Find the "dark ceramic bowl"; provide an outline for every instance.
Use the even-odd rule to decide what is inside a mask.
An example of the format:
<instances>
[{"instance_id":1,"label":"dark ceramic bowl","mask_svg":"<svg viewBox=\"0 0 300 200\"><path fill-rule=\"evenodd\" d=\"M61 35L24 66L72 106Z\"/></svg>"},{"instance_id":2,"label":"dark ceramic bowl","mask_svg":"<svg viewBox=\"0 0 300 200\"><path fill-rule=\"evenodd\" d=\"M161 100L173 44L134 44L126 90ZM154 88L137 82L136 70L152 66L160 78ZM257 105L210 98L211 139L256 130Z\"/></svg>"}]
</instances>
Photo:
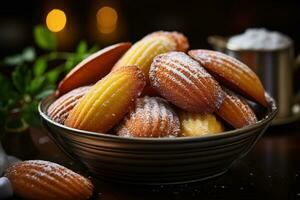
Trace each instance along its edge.
<instances>
[{"instance_id":1,"label":"dark ceramic bowl","mask_svg":"<svg viewBox=\"0 0 300 200\"><path fill-rule=\"evenodd\" d=\"M42 100L39 106L39 112L44 126L49 132L51 136L59 147L71 157L78 162L84 165L91 173L100 178L111 181L138 184L174 184L198 181L214 177L223 174L232 166L234 162L243 157L250 151L267 128L276 114L277 110L274 100L268 96L269 108L263 111L260 121L255 124L243 128L225 132L219 134L199 137L159 138L160 139L146 138L126 138L117 136L74 129L60 124L53 121L45 114L48 107L55 99L53 95Z\"/></svg>"}]
</instances>

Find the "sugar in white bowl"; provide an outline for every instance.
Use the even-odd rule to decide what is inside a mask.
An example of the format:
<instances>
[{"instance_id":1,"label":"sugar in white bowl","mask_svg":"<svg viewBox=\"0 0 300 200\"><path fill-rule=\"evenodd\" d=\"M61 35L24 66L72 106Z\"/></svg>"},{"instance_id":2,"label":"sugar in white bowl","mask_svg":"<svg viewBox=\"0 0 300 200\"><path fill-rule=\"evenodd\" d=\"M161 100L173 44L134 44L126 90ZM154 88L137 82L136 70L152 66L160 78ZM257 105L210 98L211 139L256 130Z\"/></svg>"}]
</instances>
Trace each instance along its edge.
<instances>
[{"instance_id":1,"label":"sugar in white bowl","mask_svg":"<svg viewBox=\"0 0 300 200\"><path fill-rule=\"evenodd\" d=\"M228 48L230 49L247 50L272 50L281 49L286 47L290 45L292 41L289 37L279 32L275 31L270 31L264 28L250 28L252 29L247 29L244 33L230 37L229 41L228 42Z\"/></svg>"}]
</instances>

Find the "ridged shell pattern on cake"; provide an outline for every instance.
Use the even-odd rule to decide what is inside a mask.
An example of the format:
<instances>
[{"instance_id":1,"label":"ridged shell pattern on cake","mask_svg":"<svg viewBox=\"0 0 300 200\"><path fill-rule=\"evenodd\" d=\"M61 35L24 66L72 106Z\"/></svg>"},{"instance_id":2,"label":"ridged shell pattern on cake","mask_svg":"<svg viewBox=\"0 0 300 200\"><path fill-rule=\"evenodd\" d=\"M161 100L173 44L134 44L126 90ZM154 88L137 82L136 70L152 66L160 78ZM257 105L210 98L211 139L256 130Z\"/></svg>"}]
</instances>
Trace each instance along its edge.
<instances>
[{"instance_id":1,"label":"ridged shell pattern on cake","mask_svg":"<svg viewBox=\"0 0 300 200\"><path fill-rule=\"evenodd\" d=\"M63 124L64 122L67 118L69 114L69 113L75 106L79 101L86 93L90 88L90 86L83 86L85 87L81 87L74 89L60 97L52 103L49 107L47 111L47 115L53 120L59 123Z\"/></svg>"},{"instance_id":2,"label":"ridged shell pattern on cake","mask_svg":"<svg viewBox=\"0 0 300 200\"><path fill-rule=\"evenodd\" d=\"M112 72L92 86L86 94L74 108L70 113L64 124L73 128L75 128L90 131L105 133L118 123L128 112L135 101L141 94L146 84L143 72L135 66L129 66Z\"/></svg>"},{"instance_id":3,"label":"ridged shell pattern on cake","mask_svg":"<svg viewBox=\"0 0 300 200\"><path fill-rule=\"evenodd\" d=\"M257 122L257 119L255 114L244 98L227 89L223 88L225 92L225 98L223 103L220 108L217 112L218 115L235 128L241 128L245 126L253 124Z\"/></svg>"},{"instance_id":4,"label":"ridged shell pattern on cake","mask_svg":"<svg viewBox=\"0 0 300 200\"><path fill-rule=\"evenodd\" d=\"M150 97L146 96L138 99L133 110L131 111L118 128L117 134L121 136L134 137L174 137L178 136L180 127L179 120L176 114L166 100L159 97Z\"/></svg>"},{"instance_id":5,"label":"ridged shell pattern on cake","mask_svg":"<svg viewBox=\"0 0 300 200\"><path fill-rule=\"evenodd\" d=\"M8 168L5 175L10 181L12 185L14 192L20 196L27 199L46 200L69 200L73 199L82 200L88 199L92 196L93 190L93 186L90 180L58 164L46 161L36 160L31 160L18 163Z\"/></svg>"},{"instance_id":6,"label":"ridged shell pattern on cake","mask_svg":"<svg viewBox=\"0 0 300 200\"><path fill-rule=\"evenodd\" d=\"M161 95L174 104L182 109L190 112L205 113L212 113L220 106L223 100L224 96L222 89L214 79L199 63L191 58L183 52L169 52L155 57L150 70L150 78L151 86L157 90Z\"/></svg>"},{"instance_id":7,"label":"ridged shell pattern on cake","mask_svg":"<svg viewBox=\"0 0 300 200\"><path fill-rule=\"evenodd\" d=\"M228 88L247 96L265 106L269 105L268 104L265 95L265 91L261 82L258 77L248 66L243 63L232 57L219 52L208 50L189 50L189 55L202 64L202 66L215 76L217 77L221 84L225 84Z\"/></svg>"}]
</instances>

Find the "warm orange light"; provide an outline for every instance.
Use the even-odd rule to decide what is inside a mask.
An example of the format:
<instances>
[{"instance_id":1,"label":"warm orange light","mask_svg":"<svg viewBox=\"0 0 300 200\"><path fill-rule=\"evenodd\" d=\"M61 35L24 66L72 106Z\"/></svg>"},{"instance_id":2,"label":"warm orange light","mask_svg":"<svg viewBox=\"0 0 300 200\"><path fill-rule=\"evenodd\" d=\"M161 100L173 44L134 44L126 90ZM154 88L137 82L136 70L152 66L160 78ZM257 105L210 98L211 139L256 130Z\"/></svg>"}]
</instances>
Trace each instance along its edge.
<instances>
[{"instance_id":1,"label":"warm orange light","mask_svg":"<svg viewBox=\"0 0 300 200\"><path fill-rule=\"evenodd\" d=\"M118 21L118 16L117 12L114 8L106 6L99 9L96 16L97 18L97 26L99 31L106 34L111 33L116 29L117 19Z\"/></svg>"},{"instance_id":2,"label":"warm orange light","mask_svg":"<svg viewBox=\"0 0 300 200\"><path fill-rule=\"evenodd\" d=\"M65 27L67 19L65 14L62 10L56 9L52 9L48 14L46 18L46 24L49 30L53 32L58 32L62 30Z\"/></svg>"}]
</instances>

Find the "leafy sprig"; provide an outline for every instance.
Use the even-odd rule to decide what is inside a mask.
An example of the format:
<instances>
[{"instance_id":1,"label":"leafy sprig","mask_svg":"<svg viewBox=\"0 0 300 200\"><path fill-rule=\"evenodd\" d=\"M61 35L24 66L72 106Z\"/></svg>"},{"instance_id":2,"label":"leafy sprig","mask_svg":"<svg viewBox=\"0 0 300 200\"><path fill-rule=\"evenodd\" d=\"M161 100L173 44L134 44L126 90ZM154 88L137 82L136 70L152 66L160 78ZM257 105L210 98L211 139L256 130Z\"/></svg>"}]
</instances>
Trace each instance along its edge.
<instances>
[{"instance_id":1,"label":"leafy sprig","mask_svg":"<svg viewBox=\"0 0 300 200\"><path fill-rule=\"evenodd\" d=\"M43 98L53 92L56 87L58 79L70 70L77 64L86 57L97 50L97 47L88 48L87 42L82 41L80 42L74 52L65 52L57 51L58 40L57 42L55 35L42 25L38 25L34 29L33 33L36 45L36 47L47 53L38 56L35 47L27 47L19 54L13 55L5 58L0 62L0 134L11 132L21 132L32 126L39 126L39 118L37 110L38 102ZM11 73L11 77L4 75L1 71L7 71L8 69ZM53 66L53 61L59 62L60 64Z\"/></svg>"}]
</instances>

